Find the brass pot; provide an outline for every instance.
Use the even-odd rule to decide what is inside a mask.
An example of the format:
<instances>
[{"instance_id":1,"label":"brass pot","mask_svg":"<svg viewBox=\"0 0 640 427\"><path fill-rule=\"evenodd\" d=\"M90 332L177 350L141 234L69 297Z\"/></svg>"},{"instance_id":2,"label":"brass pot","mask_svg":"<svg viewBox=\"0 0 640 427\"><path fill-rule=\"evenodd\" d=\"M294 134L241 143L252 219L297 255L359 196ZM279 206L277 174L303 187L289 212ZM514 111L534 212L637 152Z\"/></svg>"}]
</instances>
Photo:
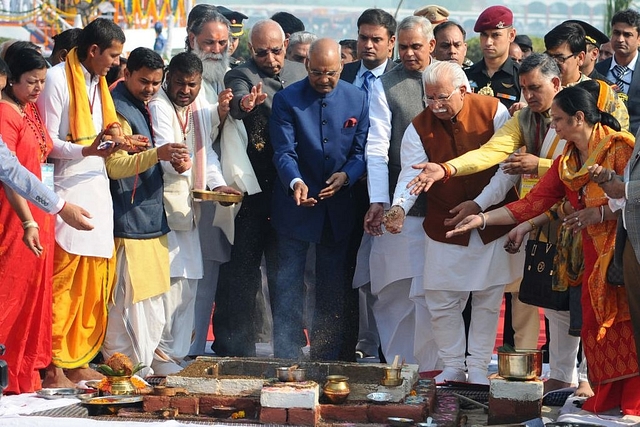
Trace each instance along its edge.
<instances>
[{"instance_id":1,"label":"brass pot","mask_svg":"<svg viewBox=\"0 0 640 427\"><path fill-rule=\"evenodd\" d=\"M323 393L331 403L338 404L345 402L350 392L348 381L348 377L341 375L330 375L326 377L326 382L323 387Z\"/></svg>"},{"instance_id":2,"label":"brass pot","mask_svg":"<svg viewBox=\"0 0 640 427\"><path fill-rule=\"evenodd\" d=\"M401 376L402 367L395 367L389 366L384 368L385 370L385 377L381 380L381 384L385 386L398 386L403 383L403 379Z\"/></svg>"},{"instance_id":3,"label":"brass pot","mask_svg":"<svg viewBox=\"0 0 640 427\"><path fill-rule=\"evenodd\" d=\"M110 385L110 393L113 395L131 395L136 393L136 389L131 380L131 376L107 376L107 380Z\"/></svg>"},{"instance_id":4,"label":"brass pot","mask_svg":"<svg viewBox=\"0 0 640 427\"><path fill-rule=\"evenodd\" d=\"M536 379L542 374L542 351L530 349L527 350L523 349L512 352L498 352L498 374L502 377L509 380L519 380L523 381Z\"/></svg>"}]
</instances>

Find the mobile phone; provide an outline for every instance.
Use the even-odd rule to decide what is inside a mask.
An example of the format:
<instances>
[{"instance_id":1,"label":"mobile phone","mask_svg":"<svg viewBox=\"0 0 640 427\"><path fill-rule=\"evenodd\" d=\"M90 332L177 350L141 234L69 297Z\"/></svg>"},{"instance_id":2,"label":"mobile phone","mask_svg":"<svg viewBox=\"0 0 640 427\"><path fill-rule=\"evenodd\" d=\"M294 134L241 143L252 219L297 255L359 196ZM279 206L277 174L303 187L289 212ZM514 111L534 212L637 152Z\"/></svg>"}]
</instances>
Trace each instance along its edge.
<instances>
[{"instance_id":1,"label":"mobile phone","mask_svg":"<svg viewBox=\"0 0 640 427\"><path fill-rule=\"evenodd\" d=\"M98 145L97 149L100 150L105 150L109 149L114 145L114 141L110 140L102 140L100 144Z\"/></svg>"}]
</instances>

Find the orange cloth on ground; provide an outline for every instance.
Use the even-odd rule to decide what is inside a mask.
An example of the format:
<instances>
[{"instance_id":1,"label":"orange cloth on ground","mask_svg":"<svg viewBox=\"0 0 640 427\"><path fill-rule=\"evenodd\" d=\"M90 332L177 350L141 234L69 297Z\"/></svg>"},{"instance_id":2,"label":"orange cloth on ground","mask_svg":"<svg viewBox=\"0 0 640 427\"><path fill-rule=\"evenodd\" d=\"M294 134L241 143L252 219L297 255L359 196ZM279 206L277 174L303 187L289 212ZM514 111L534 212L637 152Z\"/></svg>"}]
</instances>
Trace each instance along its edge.
<instances>
[{"instance_id":1,"label":"orange cloth on ground","mask_svg":"<svg viewBox=\"0 0 640 427\"><path fill-rule=\"evenodd\" d=\"M100 350L105 337L107 322L107 306L115 280L115 255L109 259L69 254L56 244L54 255L53 298L53 362L55 366L68 369L79 368L90 362Z\"/></svg>"},{"instance_id":2,"label":"orange cloth on ground","mask_svg":"<svg viewBox=\"0 0 640 427\"><path fill-rule=\"evenodd\" d=\"M39 238L44 251L41 257L36 257L22 241L23 233L21 221L8 202L4 188L0 185L0 342L6 345L6 354L0 358L8 363L9 373L7 394L33 392L42 388L38 370L47 367L51 359L51 279L53 266L54 218L29 203L33 219L39 224ZM15 153L20 163L37 177L41 175L40 159L48 154L52 147L52 142L45 131L46 142L42 145L42 135L36 124L35 105L26 104L25 112L32 121L31 125L9 104L0 101L0 134L10 150Z\"/></svg>"}]
</instances>

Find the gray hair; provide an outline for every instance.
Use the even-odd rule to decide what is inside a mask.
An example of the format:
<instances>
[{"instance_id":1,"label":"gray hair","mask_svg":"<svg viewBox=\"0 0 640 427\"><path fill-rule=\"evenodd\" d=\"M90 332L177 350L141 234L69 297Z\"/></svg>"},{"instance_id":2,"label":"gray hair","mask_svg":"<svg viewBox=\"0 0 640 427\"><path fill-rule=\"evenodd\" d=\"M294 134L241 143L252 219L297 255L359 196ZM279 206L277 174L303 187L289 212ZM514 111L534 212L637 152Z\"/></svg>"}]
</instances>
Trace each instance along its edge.
<instances>
[{"instance_id":1,"label":"gray hair","mask_svg":"<svg viewBox=\"0 0 640 427\"><path fill-rule=\"evenodd\" d=\"M257 21L250 30L249 35L249 40L251 43L254 33L258 32L268 25L276 25L280 32L282 37L283 43L286 38L285 34L281 26L275 20L269 19L265 19Z\"/></svg>"},{"instance_id":2,"label":"gray hair","mask_svg":"<svg viewBox=\"0 0 640 427\"><path fill-rule=\"evenodd\" d=\"M231 38L230 23L214 6L206 4L198 4L193 8L189 14L187 26L187 36L185 42L187 52L192 50L189 41L189 34L192 33L197 36L202 32L204 25L210 22L216 22L224 24L226 26L228 33L228 37Z\"/></svg>"},{"instance_id":3,"label":"gray hair","mask_svg":"<svg viewBox=\"0 0 640 427\"><path fill-rule=\"evenodd\" d=\"M535 70L535 69L539 69L542 75L550 80L554 77L561 78L561 73L556 61L547 54L539 53L533 53L523 60L519 69L519 75L525 74Z\"/></svg>"},{"instance_id":4,"label":"gray hair","mask_svg":"<svg viewBox=\"0 0 640 427\"><path fill-rule=\"evenodd\" d=\"M415 29L421 32L427 41L431 41L434 37L433 31L433 27L430 21L424 17L418 16L410 16L403 19L398 25L396 33L399 37L400 32L404 30L410 30Z\"/></svg>"},{"instance_id":5,"label":"gray hair","mask_svg":"<svg viewBox=\"0 0 640 427\"><path fill-rule=\"evenodd\" d=\"M290 35L289 40L289 49L299 44L309 44L309 45L318 39L317 35L306 31L300 31L294 33Z\"/></svg>"},{"instance_id":6,"label":"gray hair","mask_svg":"<svg viewBox=\"0 0 640 427\"><path fill-rule=\"evenodd\" d=\"M451 81L455 88L468 85L468 80L461 66L457 63L449 61L435 61L426 67L422 74L422 78L423 86L430 85L436 85L443 82L444 80Z\"/></svg>"}]
</instances>

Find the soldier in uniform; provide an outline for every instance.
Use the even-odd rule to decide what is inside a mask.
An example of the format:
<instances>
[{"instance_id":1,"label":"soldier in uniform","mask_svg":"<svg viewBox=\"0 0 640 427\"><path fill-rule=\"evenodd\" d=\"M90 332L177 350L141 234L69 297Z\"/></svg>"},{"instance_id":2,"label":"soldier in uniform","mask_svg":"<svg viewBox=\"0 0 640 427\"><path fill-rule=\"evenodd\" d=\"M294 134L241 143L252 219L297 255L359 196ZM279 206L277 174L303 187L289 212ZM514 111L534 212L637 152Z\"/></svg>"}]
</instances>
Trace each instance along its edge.
<instances>
[{"instance_id":1,"label":"soldier in uniform","mask_svg":"<svg viewBox=\"0 0 640 427\"><path fill-rule=\"evenodd\" d=\"M519 65L509 57L509 47L515 38L516 31L513 27L513 12L504 6L491 6L482 12L475 23L474 31L480 34L480 43L484 58L465 70L473 92L496 97L508 108L520 99L520 88L518 78L518 71Z\"/></svg>"},{"instance_id":2,"label":"soldier in uniform","mask_svg":"<svg viewBox=\"0 0 640 427\"><path fill-rule=\"evenodd\" d=\"M223 6L217 6L216 9L230 22L229 45L228 49L229 61L229 67L234 68L244 62L245 59L233 57L234 53L238 47L240 38L244 33L244 27L243 20L249 17L237 11L233 11Z\"/></svg>"}]
</instances>

